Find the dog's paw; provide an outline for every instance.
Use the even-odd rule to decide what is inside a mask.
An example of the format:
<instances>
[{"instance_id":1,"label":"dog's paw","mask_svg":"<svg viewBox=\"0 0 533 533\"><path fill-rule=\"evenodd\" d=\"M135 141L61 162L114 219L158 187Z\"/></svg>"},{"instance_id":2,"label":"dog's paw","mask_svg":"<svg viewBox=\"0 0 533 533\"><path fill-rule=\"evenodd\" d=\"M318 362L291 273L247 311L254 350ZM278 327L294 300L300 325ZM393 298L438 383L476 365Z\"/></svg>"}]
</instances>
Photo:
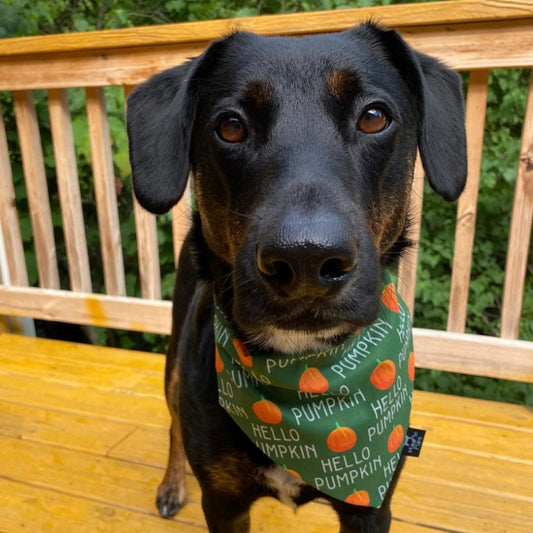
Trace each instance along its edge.
<instances>
[{"instance_id":1,"label":"dog's paw","mask_svg":"<svg viewBox=\"0 0 533 533\"><path fill-rule=\"evenodd\" d=\"M174 485L163 482L158 489L156 503L160 516L164 518L171 518L177 514L186 501L185 491L179 488Z\"/></svg>"}]
</instances>

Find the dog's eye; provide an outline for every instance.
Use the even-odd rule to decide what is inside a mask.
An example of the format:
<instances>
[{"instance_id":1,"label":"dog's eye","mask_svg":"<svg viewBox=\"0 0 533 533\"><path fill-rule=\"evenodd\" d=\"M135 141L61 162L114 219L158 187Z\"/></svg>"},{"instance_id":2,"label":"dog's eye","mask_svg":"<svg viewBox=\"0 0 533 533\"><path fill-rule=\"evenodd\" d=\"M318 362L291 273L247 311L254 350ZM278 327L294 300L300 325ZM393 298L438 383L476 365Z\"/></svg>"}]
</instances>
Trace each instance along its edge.
<instances>
[{"instance_id":1,"label":"dog's eye","mask_svg":"<svg viewBox=\"0 0 533 533\"><path fill-rule=\"evenodd\" d=\"M388 127L390 120L386 112L380 108L369 108L362 114L357 123L357 128L362 132L368 134L374 134L382 132Z\"/></svg>"},{"instance_id":2,"label":"dog's eye","mask_svg":"<svg viewBox=\"0 0 533 533\"><path fill-rule=\"evenodd\" d=\"M238 143L244 141L247 135L246 129L241 119L236 115L225 115L219 122L216 131L220 139L228 143Z\"/></svg>"}]
</instances>

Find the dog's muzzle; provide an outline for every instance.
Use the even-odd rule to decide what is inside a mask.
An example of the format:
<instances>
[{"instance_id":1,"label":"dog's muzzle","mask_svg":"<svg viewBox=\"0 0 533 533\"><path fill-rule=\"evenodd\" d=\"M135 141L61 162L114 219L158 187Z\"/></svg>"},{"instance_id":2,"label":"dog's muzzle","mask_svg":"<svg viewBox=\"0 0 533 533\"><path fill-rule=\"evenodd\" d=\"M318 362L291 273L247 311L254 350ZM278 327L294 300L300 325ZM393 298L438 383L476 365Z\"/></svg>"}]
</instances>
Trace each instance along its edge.
<instances>
[{"instance_id":1,"label":"dog's muzzle","mask_svg":"<svg viewBox=\"0 0 533 533\"><path fill-rule=\"evenodd\" d=\"M279 297L311 302L317 298L333 298L356 270L359 256L357 243L340 217L323 213L314 217L298 218L294 215L290 215L281 220L275 231L262 235L258 243L256 257L257 268L264 283Z\"/></svg>"}]
</instances>

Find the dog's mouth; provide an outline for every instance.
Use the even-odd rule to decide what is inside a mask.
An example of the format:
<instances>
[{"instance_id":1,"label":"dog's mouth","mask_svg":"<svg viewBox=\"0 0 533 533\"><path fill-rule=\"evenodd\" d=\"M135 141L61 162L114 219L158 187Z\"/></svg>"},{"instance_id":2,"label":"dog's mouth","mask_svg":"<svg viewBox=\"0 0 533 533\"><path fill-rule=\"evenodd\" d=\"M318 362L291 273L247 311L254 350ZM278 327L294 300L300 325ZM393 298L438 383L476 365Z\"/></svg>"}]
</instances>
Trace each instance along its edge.
<instances>
[{"instance_id":1,"label":"dog's mouth","mask_svg":"<svg viewBox=\"0 0 533 533\"><path fill-rule=\"evenodd\" d=\"M368 294L364 297L355 299L348 298L350 305L342 305L343 298L321 301L311 301L303 299L296 301L270 301L264 307L256 301L255 306L244 309L234 307L233 318L248 342L263 351L272 351L285 354L312 351L328 350L342 342L359 328L368 325L377 317L379 299L372 294ZM256 315L257 308L262 309L261 315ZM355 300L359 305L353 304Z\"/></svg>"},{"instance_id":2,"label":"dog's mouth","mask_svg":"<svg viewBox=\"0 0 533 533\"><path fill-rule=\"evenodd\" d=\"M284 354L297 354L302 352L328 350L337 344L342 343L349 334L353 332L353 327L349 324L344 324L333 327L314 331L308 330L302 330L284 329L274 326L266 326L257 330L248 333L248 341L263 350L277 352Z\"/></svg>"}]
</instances>

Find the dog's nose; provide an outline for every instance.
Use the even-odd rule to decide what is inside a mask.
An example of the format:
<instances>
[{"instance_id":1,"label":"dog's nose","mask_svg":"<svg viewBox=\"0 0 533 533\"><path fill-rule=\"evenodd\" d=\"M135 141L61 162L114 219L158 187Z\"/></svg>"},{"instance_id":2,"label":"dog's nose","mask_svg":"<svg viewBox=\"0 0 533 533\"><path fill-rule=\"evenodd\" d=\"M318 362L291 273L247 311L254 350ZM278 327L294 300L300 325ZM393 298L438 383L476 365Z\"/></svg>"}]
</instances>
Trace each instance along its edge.
<instances>
[{"instance_id":1,"label":"dog's nose","mask_svg":"<svg viewBox=\"0 0 533 533\"><path fill-rule=\"evenodd\" d=\"M335 296L357 266L358 250L355 242L348 239L342 240L335 239L329 242L312 240L293 240L280 242L267 241L259 245L257 253L257 267L263 279L278 295L288 298L299 298L312 300L318 297L327 298Z\"/></svg>"}]
</instances>

